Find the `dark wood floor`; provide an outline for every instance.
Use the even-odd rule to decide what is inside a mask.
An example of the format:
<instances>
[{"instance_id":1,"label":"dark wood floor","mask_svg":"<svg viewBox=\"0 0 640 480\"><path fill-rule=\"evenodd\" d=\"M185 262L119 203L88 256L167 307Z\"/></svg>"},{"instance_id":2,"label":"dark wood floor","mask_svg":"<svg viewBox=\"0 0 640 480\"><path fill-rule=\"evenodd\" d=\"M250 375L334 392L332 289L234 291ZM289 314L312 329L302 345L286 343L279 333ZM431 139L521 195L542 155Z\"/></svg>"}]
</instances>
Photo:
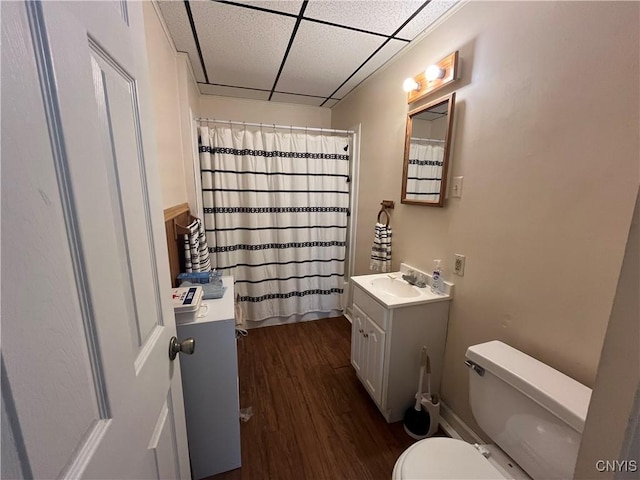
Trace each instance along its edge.
<instances>
[{"instance_id":1,"label":"dark wood floor","mask_svg":"<svg viewBox=\"0 0 640 480\"><path fill-rule=\"evenodd\" d=\"M241 408L252 407L253 415L248 422L241 424L242 468L211 477L216 480L253 480L268 479L287 480L390 479L396 458L414 441L404 432L401 422L388 425L357 377L349 362L350 346L350 323L343 317L329 319L249 330L249 335L238 342Z\"/></svg>"}]
</instances>

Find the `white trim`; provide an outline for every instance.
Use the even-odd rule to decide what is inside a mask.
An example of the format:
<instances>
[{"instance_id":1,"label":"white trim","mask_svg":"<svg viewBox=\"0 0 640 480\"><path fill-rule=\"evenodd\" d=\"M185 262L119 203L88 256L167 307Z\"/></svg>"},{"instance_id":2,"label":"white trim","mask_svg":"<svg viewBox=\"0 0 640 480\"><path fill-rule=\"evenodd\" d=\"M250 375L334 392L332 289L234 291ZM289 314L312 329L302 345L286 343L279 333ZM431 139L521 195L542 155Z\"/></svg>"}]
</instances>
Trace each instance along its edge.
<instances>
[{"instance_id":1,"label":"white trim","mask_svg":"<svg viewBox=\"0 0 640 480\"><path fill-rule=\"evenodd\" d=\"M151 0L151 3L157 16L167 40L169 44L173 51L177 53L177 49L174 43L170 33L168 27L165 22L158 3L157 0Z\"/></svg>"},{"instance_id":2,"label":"white trim","mask_svg":"<svg viewBox=\"0 0 640 480\"><path fill-rule=\"evenodd\" d=\"M176 52L176 56L185 63L187 70L197 92L199 96L203 95L200 90L198 82L195 76L195 73L192 66L189 55L184 52Z\"/></svg>"},{"instance_id":3,"label":"white trim","mask_svg":"<svg viewBox=\"0 0 640 480\"><path fill-rule=\"evenodd\" d=\"M172 49L176 58L185 62L186 66L197 92L201 95L201 93L198 87L198 83L188 54L184 52L178 52L167 25L166 24L157 0L151 0L151 3L158 18L160 24L171 49Z\"/></svg>"},{"instance_id":4,"label":"white trim","mask_svg":"<svg viewBox=\"0 0 640 480\"><path fill-rule=\"evenodd\" d=\"M445 420L441 415L439 419L439 424L442 430L450 437L454 439L461 440L463 440L459 433L452 427L450 423Z\"/></svg>"},{"instance_id":5,"label":"white trim","mask_svg":"<svg viewBox=\"0 0 640 480\"><path fill-rule=\"evenodd\" d=\"M443 428L443 430L453 438L460 439L469 443L474 443L483 444L488 443L478 434L472 429L443 402L441 400L441 415L440 424Z\"/></svg>"},{"instance_id":6,"label":"white trim","mask_svg":"<svg viewBox=\"0 0 640 480\"><path fill-rule=\"evenodd\" d=\"M355 269L355 251L357 231L356 227L357 223L358 202L359 190L359 177L360 155L361 123L352 128L353 134L351 174L351 185L350 214L348 235L349 241L349 255L347 267L348 278L344 279L348 282L350 277L354 275Z\"/></svg>"},{"instance_id":7,"label":"white trim","mask_svg":"<svg viewBox=\"0 0 640 480\"><path fill-rule=\"evenodd\" d=\"M198 147L198 126L193 116L193 111L189 108L190 117L191 145L193 169L193 184L195 195L195 211L197 218L204 218L201 184L200 167L200 161Z\"/></svg>"}]
</instances>

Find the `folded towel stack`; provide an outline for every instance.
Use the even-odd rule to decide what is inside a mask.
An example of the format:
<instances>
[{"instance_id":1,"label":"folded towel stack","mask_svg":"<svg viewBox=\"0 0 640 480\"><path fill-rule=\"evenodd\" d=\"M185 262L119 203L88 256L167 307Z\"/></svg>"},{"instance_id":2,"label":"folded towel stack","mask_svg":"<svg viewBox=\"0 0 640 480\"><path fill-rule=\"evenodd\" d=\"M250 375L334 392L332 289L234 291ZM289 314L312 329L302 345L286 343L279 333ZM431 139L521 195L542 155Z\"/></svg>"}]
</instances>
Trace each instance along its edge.
<instances>
[{"instance_id":1,"label":"folded towel stack","mask_svg":"<svg viewBox=\"0 0 640 480\"><path fill-rule=\"evenodd\" d=\"M391 250L392 230L390 226L378 222L375 226L375 230L374 239L371 251L370 270L381 272L389 272L391 267Z\"/></svg>"}]
</instances>

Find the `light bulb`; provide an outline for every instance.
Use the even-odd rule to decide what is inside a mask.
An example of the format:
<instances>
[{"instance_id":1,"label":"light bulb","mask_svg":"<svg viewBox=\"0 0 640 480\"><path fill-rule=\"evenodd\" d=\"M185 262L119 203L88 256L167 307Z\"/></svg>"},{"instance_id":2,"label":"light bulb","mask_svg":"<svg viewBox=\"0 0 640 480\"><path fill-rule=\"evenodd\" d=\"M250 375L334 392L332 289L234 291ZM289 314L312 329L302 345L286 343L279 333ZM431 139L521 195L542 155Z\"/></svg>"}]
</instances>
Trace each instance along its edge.
<instances>
[{"instance_id":1,"label":"light bulb","mask_svg":"<svg viewBox=\"0 0 640 480\"><path fill-rule=\"evenodd\" d=\"M403 90L406 92L410 92L416 90L418 90L420 87L419 83L417 82L412 78L407 78L403 83Z\"/></svg>"},{"instance_id":2,"label":"light bulb","mask_svg":"<svg viewBox=\"0 0 640 480\"><path fill-rule=\"evenodd\" d=\"M428 81L432 81L434 80L443 78L445 74L445 70L440 68L438 65L430 65L425 71L425 77Z\"/></svg>"}]
</instances>

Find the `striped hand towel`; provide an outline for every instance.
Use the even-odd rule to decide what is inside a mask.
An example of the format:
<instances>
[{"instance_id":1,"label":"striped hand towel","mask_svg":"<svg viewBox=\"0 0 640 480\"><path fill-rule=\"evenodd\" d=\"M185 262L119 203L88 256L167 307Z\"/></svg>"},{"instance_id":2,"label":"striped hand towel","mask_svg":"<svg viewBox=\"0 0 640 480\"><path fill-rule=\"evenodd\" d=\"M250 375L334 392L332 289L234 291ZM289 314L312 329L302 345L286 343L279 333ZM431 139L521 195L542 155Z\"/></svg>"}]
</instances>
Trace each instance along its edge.
<instances>
[{"instance_id":1,"label":"striped hand towel","mask_svg":"<svg viewBox=\"0 0 640 480\"><path fill-rule=\"evenodd\" d=\"M211 264L208 246L207 245L204 227L200 219L196 219L187 227L191 233L184 236L185 256L185 270L187 273L196 272L206 272L211 270Z\"/></svg>"},{"instance_id":2,"label":"striped hand towel","mask_svg":"<svg viewBox=\"0 0 640 480\"><path fill-rule=\"evenodd\" d=\"M374 271L382 272L382 273L390 271L391 265L391 251L392 229L387 225L380 223L376 223L374 239L371 251L370 269Z\"/></svg>"}]
</instances>

